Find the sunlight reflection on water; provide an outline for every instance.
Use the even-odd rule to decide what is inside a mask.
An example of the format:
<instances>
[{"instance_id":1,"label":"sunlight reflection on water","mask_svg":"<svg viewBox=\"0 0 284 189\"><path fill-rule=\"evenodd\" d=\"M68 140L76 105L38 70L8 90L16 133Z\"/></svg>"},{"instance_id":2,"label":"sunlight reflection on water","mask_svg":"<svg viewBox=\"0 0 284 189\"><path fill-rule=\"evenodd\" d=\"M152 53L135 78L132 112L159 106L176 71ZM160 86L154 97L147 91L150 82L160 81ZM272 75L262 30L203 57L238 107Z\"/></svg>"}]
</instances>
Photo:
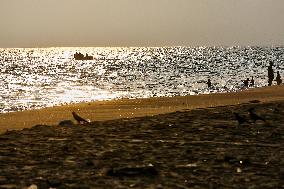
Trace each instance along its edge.
<instances>
[{"instance_id":1,"label":"sunlight reflection on water","mask_svg":"<svg viewBox=\"0 0 284 189\"><path fill-rule=\"evenodd\" d=\"M136 48L49 48L27 49L0 49L0 68L1 73L0 82L0 111L6 112L32 108L51 106L65 103L80 102L124 98L142 98L163 96L194 95L205 93L236 91L242 87L242 80L254 75L256 87L267 85L267 66L269 61L273 61L275 70L279 70L282 76L284 72L284 64L283 47L198 47L194 48L183 47ZM74 59L72 55L76 52L92 55L95 60L79 61ZM211 77L214 88L207 90L206 80Z\"/></svg>"}]
</instances>

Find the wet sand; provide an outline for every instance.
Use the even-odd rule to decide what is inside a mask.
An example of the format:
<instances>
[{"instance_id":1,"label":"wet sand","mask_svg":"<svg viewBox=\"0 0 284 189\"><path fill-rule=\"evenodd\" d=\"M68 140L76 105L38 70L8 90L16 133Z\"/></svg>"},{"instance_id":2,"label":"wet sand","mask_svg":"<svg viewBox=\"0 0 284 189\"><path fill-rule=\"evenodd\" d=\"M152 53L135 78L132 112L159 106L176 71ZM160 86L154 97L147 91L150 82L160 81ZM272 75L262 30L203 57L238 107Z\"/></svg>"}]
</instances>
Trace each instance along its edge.
<instances>
[{"instance_id":1,"label":"wet sand","mask_svg":"<svg viewBox=\"0 0 284 189\"><path fill-rule=\"evenodd\" d=\"M275 86L251 89L238 92L194 96L153 98L143 99L128 99L83 103L60 106L53 107L36 110L30 110L19 112L0 114L0 133L10 130L28 128L38 124L54 125L63 120L74 120L71 113L73 110L83 117L92 121L100 121L116 119L148 116L184 110L185 109L190 109L231 105L246 103L252 100L259 100L263 102L266 102L278 100L284 100L284 85L279 86Z\"/></svg>"},{"instance_id":2,"label":"wet sand","mask_svg":"<svg viewBox=\"0 0 284 189\"><path fill-rule=\"evenodd\" d=\"M48 188L194 188L274 188L283 188L284 171L283 167L284 163L284 100L270 102L262 102L254 101L237 105L231 105L182 111L145 117L104 121L98 121L83 125L49 126L39 125L31 128L18 131L10 131L0 135L0 188L23 188L27 187ZM248 109L254 107L256 114L265 120L253 120L248 113ZM245 117L247 122L239 124L233 112Z\"/></svg>"}]
</instances>

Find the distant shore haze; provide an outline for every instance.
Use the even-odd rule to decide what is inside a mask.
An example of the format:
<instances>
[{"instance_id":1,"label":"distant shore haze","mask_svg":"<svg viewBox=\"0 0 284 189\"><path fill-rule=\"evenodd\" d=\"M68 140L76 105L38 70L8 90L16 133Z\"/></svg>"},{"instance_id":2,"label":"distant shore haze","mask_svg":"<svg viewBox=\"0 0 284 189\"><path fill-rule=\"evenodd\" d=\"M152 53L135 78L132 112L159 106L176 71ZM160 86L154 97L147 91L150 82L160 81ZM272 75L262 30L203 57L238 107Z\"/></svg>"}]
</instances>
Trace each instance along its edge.
<instances>
[{"instance_id":1,"label":"distant shore haze","mask_svg":"<svg viewBox=\"0 0 284 189\"><path fill-rule=\"evenodd\" d=\"M36 47L124 47L175 46L230 46L234 45L245 46L267 46L284 45L284 25L282 24L284 1L280 0L267 1L263 0L213 0L179 0L175 1L169 0L139 0L135 1L131 0L120 0L116 1L110 0L85 0L81 1L73 0L51 0L47 1L27 0L23 1L17 0L1 1L0 14L1 29L0 34L0 47Z\"/></svg>"}]
</instances>

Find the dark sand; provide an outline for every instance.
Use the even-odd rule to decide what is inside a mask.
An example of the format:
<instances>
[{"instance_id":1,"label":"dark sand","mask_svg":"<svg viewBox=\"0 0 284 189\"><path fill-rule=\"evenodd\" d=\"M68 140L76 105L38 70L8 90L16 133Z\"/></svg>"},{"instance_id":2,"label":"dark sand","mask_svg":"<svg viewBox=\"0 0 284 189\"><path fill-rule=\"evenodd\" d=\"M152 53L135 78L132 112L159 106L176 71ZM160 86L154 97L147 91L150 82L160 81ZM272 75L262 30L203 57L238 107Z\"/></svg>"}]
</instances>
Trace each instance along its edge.
<instances>
[{"instance_id":1,"label":"dark sand","mask_svg":"<svg viewBox=\"0 0 284 189\"><path fill-rule=\"evenodd\" d=\"M258 188L283 188L284 172L284 100L275 102L251 103L187 111L183 111L146 117L95 122L85 125L63 126L37 126L19 131L10 131L0 135L0 188L24 188L33 184L40 188L156 188ZM247 116L249 107L255 107L256 113L266 119L266 123L258 119L254 124L250 118L248 123L239 125L232 112L238 112L242 115Z\"/></svg>"}]
</instances>

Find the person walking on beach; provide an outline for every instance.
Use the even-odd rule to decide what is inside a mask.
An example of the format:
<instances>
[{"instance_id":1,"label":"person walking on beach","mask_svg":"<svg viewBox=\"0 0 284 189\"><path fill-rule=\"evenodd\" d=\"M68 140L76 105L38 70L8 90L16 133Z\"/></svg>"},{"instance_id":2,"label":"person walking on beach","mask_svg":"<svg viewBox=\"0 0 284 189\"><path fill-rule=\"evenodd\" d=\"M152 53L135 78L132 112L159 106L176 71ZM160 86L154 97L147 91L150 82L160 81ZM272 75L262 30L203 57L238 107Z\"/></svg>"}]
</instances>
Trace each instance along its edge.
<instances>
[{"instance_id":1,"label":"person walking on beach","mask_svg":"<svg viewBox=\"0 0 284 189\"><path fill-rule=\"evenodd\" d=\"M277 85L279 85L283 82L282 81L281 77L278 70L277 73L276 79Z\"/></svg>"},{"instance_id":2,"label":"person walking on beach","mask_svg":"<svg viewBox=\"0 0 284 189\"><path fill-rule=\"evenodd\" d=\"M272 66L273 66L273 62L270 62L269 66L268 67L268 86L271 86L272 84L272 82L274 78L274 72Z\"/></svg>"}]
</instances>

